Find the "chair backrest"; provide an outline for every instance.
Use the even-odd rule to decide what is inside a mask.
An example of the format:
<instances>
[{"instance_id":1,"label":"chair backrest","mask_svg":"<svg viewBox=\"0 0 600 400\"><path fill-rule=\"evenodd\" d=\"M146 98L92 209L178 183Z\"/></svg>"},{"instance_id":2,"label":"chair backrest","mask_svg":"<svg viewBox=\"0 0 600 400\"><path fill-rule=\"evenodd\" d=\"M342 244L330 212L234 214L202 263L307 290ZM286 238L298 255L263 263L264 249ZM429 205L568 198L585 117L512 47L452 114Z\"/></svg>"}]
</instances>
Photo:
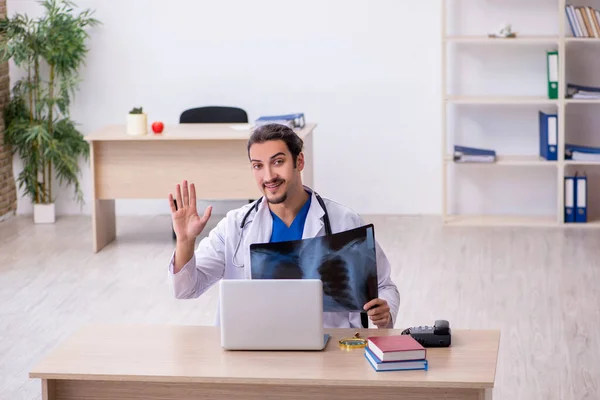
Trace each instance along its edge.
<instances>
[{"instance_id":1,"label":"chair backrest","mask_svg":"<svg viewBox=\"0 0 600 400\"><path fill-rule=\"evenodd\" d=\"M208 106L206 107L201 107L185 110L180 117L180 123L248 123L248 117L246 112L242 109L234 107L212 106Z\"/></svg>"}]
</instances>

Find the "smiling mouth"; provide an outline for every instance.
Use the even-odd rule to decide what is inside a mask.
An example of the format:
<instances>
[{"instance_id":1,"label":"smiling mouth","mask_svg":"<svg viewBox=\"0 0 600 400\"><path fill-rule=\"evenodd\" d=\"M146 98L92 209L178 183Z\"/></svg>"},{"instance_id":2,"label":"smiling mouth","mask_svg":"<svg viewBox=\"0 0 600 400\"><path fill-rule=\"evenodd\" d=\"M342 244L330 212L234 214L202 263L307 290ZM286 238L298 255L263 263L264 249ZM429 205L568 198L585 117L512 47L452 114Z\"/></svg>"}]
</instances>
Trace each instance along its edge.
<instances>
[{"instance_id":1,"label":"smiling mouth","mask_svg":"<svg viewBox=\"0 0 600 400\"><path fill-rule=\"evenodd\" d=\"M264 184L264 187L270 190L272 190L276 189L280 186L281 186L283 182L281 181L276 182L267 184Z\"/></svg>"}]
</instances>

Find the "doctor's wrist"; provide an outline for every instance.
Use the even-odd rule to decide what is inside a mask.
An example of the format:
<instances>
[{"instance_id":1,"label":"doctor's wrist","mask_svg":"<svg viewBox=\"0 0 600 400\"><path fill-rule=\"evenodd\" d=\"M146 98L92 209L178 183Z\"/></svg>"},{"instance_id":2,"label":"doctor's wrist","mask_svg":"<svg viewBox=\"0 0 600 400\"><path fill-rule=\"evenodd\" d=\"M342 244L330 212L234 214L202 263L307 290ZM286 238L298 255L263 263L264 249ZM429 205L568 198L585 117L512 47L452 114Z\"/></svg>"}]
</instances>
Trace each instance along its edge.
<instances>
[{"instance_id":1,"label":"doctor's wrist","mask_svg":"<svg viewBox=\"0 0 600 400\"><path fill-rule=\"evenodd\" d=\"M186 238L182 238L184 239L177 238L176 241L176 246L179 247L192 247L192 249L195 245L195 238L190 238L192 239Z\"/></svg>"},{"instance_id":2,"label":"doctor's wrist","mask_svg":"<svg viewBox=\"0 0 600 400\"><path fill-rule=\"evenodd\" d=\"M176 243L174 266L173 270L175 274L179 272L191 259L194 253L195 240L187 241L180 240L178 239Z\"/></svg>"}]
</instances>

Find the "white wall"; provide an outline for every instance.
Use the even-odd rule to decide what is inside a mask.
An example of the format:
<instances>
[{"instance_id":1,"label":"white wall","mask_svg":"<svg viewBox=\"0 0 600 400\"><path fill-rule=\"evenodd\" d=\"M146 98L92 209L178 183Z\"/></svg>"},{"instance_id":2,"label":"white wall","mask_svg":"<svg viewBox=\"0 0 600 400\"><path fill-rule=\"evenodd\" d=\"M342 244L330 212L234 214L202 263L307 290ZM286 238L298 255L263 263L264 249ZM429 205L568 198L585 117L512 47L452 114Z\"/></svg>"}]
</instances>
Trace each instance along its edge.
<instances>
[{"instance_id":1,"label":"white wall","mask_svg":"<svg viewBox=\"0 0 600 400\"><path fill-rule=\"evenodd\" d=\"M439 13L439 2L333 0L286 1L270 0L170 1L146 0L98 1L77 2L81 8L93 8L103 25L92 32L87 67L81 71L84 80L73 108L73 116L86 134L105 124L124 122L125 114L134 106L143 106L151 119L175 124L181 111L189 107L214 104L243 106L252 120L262 114L304 112L308 120L319 123L315 138L315 186L324 195L347 204L362 213L438 213L440 190L439 132L440 124L440 30L436 19L430 29L422 30L423 23ZM169 212L165 201L118 201L119 214ZM8 0L9 16L15 12L35 14L40 7L35 1ZM71 190L61 190L57 205L58 213L77 213L81 211L71 200ZM20 199L18 213L30 213L32 208L27 199ZM82 174L87 197L91 194L88 167ZM82 212L90 211L89 202ZM367 154L366 145L373 146Z\"/></svg>"},{"instance_id":2,"label":"white wall","mask_svg":"<svg viewBox=\"0 0 600 400\"><path fill-rule=\"evenodd\" d=\"M324 195L349 205L361 213L437 214L441 212L441 1L381 0L367 2L358 0L279 1L276 0L158 1L159 0L79 1L80 8L93 8L104 25L92 31L87 66L81 72L84 81L71 112L86 134L108 123L124 123L125 115L133 106L143 106L151 119L177 123L179 114L188 107L217 104L246 108L252 120L260 115L304 111L308 120L319 123L315 136L315 186ZM557 31L556 6L553 1L485 1L447 0L457 5L460 14L451 15L450 28L464 34L482 34L494 30L504 21L513 21L513 29L523 33ZM465 92L487 90L493 92L514 90L541 93L545 82L544 70L531 73L531 69L543 65L544 60L523 53L524 63L505 60L502 55L484 51L484 61L475 53L462 55L451 75L456 77L449 88ZM117 202L118 214L169 213L166 200L122 200ZM71 190L61 189L56 210L62 214L90 212L90 173L86 165L82 176L88 204L82 210L71 201ZM9 15L16 12L35 14L40 10L36 1L8 0ZM461 207L477 209L485 197L479 189L461 200ZM535 145L535 123L521 113L526 122L526 145ZM507 76L503 66L517 66L530 85L523 85L523 78ZM18 213L31 213L31 206L27 199L19 199ZM514 118L493 118L495 123L520 124ZM484 78L500 76L492 86L483 86ZM238 202L217 205L217 210L226 210ZM507 206L498 198L498 209ZM531 17L540 17L542 22L532 22ZM21 169L15 160L16 173Z\"/></svg>"}]
</instances>

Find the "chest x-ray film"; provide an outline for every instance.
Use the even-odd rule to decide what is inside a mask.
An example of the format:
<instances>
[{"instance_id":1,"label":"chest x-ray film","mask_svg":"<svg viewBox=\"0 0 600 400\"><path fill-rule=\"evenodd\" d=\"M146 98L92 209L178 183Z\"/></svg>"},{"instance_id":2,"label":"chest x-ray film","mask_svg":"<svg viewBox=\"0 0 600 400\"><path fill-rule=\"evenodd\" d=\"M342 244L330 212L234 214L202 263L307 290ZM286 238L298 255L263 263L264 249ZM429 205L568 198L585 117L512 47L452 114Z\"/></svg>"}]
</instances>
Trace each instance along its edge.
<instances>
[{"instance_id":1,"label":"chest x-ray film","mask_svg":"<svg viewBox=\"0 0 600 400\"><path fill-rule=\"evenodd\" d=\"M327 236L283 242L254 244L250 246L251 256L251 279L320 279L323 283L324 299L323 310L327 312L350 311L364 311L363 306L371 300L378 297L378 285L374 228L372 224Z\"/></svg>"}]
</instances>

